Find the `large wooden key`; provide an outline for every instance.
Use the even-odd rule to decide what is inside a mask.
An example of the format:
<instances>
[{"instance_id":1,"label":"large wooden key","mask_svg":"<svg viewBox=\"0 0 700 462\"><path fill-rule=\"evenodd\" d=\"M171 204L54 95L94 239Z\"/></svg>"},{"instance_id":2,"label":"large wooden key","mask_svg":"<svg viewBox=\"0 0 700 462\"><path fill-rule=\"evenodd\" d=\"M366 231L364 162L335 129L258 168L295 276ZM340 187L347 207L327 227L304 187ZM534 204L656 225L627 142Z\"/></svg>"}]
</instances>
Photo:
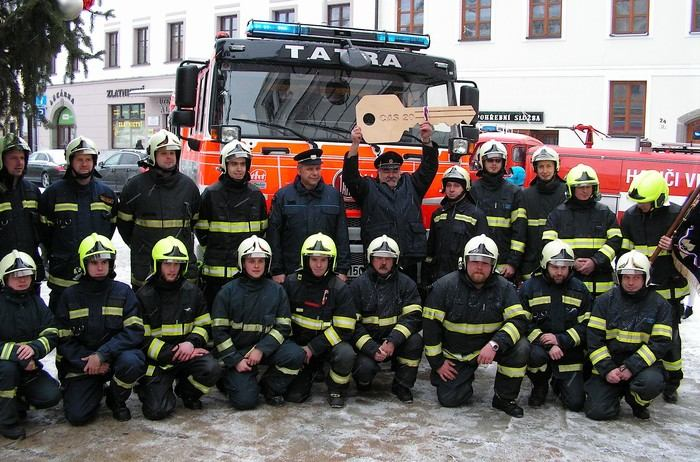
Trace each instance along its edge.
<instances>
[{"instance_id":1,"label":"large wooden key","mask_svg":"<svg viewBox=\"0 0 700 462\"><path fill-rule=\"evenodd\" d=\"M427 120L431 123L441 123L454 124L463 122L470 123L476 114L471 106L423 107L405 108L397 95L391 94L387 95L368 95L363 97L356 106L356 115L357 125L361 127L364 140L369 143L396 142L400 140L404 131L409 129Z\"/></svg>"}]
</instances>

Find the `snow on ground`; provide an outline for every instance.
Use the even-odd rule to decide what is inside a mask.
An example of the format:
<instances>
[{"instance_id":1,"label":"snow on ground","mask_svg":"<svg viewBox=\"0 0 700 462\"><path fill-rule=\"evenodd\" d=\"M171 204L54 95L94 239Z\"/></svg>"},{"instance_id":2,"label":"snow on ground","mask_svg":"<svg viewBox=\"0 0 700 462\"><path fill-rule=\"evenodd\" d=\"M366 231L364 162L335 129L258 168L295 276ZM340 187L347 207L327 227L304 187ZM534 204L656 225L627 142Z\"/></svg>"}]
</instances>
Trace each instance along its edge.
<instances>
[{"instance_id":1,"label":"snow on ground","mask_svg":"<svg viewBox=\"0 0 700 462\"><path fill-rule=\"evenodd\" d=\"M142 416L138 399L134 396L128 401L134 418L125 424L115 421L104 406L97 421L84 427L71 427L63 417L61 405L45 411L30 411L26 424L27 439L16 442L0 438L0 461L72 461L88 459L125 462L149 459L161 461L201 460L216 461L241 460L377 461L389 459L403 461L426 460L444 461L467 460L610 460L621 461L694 460L700 451L700 312L683 323L681 330L684 341L685 378L680 389L680 402L673 406L658 398L651 406L652 420L641 421L633 417L628 406L623 401L620 419L610 422L589 421L583 414L564 411L551 395L543 408L531 409L526 404L530 389L529 381L525 379L519 400L526 412L523 419L511 418L490 407L495 366L480 367L475 384L475 395L470 406L456 409L440 408L429 380L427 361L422 362L412 405L403 405L390 394L391 373L381 373L372 392L359 397L352 386L347 406L339 411L326 405L324 384L315 384L313 398L307 403L276 408L263 404L257 410L241 412L229 407L224 396L216 390L204 399L204 411L191 411L179 405L173 417L159 422L146 421ZM118 280L128 281L128 249L117 235L115 242L118 248ZM46 362L48 369L55 371L52 355Z\"/></svg>"}]
</instances>

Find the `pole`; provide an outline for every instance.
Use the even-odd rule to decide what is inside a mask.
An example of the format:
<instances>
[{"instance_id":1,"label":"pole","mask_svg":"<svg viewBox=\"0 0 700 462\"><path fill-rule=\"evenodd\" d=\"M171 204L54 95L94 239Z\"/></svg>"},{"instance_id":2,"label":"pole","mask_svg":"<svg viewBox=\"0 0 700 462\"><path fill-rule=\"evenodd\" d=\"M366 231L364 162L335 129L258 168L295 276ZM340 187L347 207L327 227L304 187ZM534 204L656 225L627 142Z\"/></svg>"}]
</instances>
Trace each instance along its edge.
<instances>
[{"instance_id":1,"label":"pole","mask_svg":"<svg viewBox=\"0 0 700 462\"><path fill-rule=\"evenodd\" d=\"M664 235L667 237L672 237L678 228L686 219L689 213L696 204L698 200L698 196L700 193L700 185L698 185L688 196L679 213L674 221ZM649 259L651 263L653 263L662 250L658 245Z\"/></svg>"}]
</instances>

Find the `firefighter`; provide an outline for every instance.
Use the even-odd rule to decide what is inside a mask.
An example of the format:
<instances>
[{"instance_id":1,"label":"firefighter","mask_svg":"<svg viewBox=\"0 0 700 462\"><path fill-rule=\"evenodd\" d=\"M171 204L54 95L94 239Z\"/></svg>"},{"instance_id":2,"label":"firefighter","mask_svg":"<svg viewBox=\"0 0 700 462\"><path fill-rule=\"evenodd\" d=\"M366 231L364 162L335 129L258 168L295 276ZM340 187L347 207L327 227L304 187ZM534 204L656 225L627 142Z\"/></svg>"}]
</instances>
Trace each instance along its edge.
<instances>
[{"instance_id":1,"label":"firefighter","mask_svg":"<svg viewBox=\"0 0 700 462\"><path fill-rule=\"evenodd\" d=\"M649 257L658 245L662 251L653 263L651 269L651 280L656 292L669 302L672 308L672 322L673 332L672 345L662 362L667 374L666 386L663 393L663 399L670 403L676 403L678 399L677 390L683 377L681 353L681 341L679 327L684 310L682 300L690 293L687 281L675 268L672 255L672 239L664 235L680 212L680 206L669 202L669 187L663 176L657 171L650 170L642 172L634 178L629 189L628 198L637 203L626 211L621 221L623 239L622 244L623 250L637 250Z\"/></svg>"},{"instance_id":2,"label":"firefighter","mask_svg":"<svg viewBox=\"0 0 700 462\"><path fill-rule=\"evenodd\" d=\"M472 395L475 372L479 365L488 365L495 361L498 365L495 381L492 406L514 417L523 417L523 410L516 402L528 360L529 344L524 336L530 315L521 305L513 285L495 272L499 252L495 241L483 234L471 239L465 246L463 255L464 269L451 272L434 284L423 311L423 325L425 340L425 353L431 368L431 382L437 389L438 400L443 407L455 407L467 404Z\"/></svg>"},{"instance_id":3,"label":"firefighter","mask_svg":"<svg viewBox=\"0 0 700 462\"><path fill-rule=\"evenodd\" d=\"M189 260L186 246L179 240L170 236L157 242L152 251L153 271L144 285L136 294L141 306L145 332L145 340L143 348L148 366L146 374L140 381L137 391L142 404L143 414L148 420L160 420L172 414L176 406L176 395L181 397L185 408L196 410L203 409L200 397L216 384L221 373L218 363L206 348L211 326L211 319L203 293L197 286L184 278ZM174 395L172 383L176 382Z\"/></svg>"},{"instance_id":4,"label":"firefighter","mask_svg":"<svg viewBox=\"0 0 700 462\"><path fill-rule=\"evenodd\" d=\"M600 202L599 181L595 170L585 164L578 164L569 171L566 177L567 200L552 211L548 217L542 239L544 244L558 238L563 240L571 245L575 252L574 275L584 283L594 298L613 287L613 273L611 262L621 247L622 235L615 214L605 205Z\"/></svg>"},{"instance_id":5,"label":"firefighter","mask_svg":"<svg viewBox=\"0 0 700 462\"><path fill-rule=\"evenodd\" d=\"M401 173L402 157L394 151L386 151L374 160L374 165L377 170L377 178L362 177L359 172L359 146L362 141L361 129L356 126L351 133L352 145L344 160L343 171L343 180L350 193L362 209L361 224L361 237L363 246L366 250L370 243L379 236L386 235L397 241L402 251L402 270L417 282L418 278L418 262L425 259L427 251L426 231L423 224L421 205L423 199L436 175L438 167L438 145L431 140L433 129L429 122L423 122L420 127L422 154L421 162L415 173Z\"/></svg>"},{"instance_id":6,"label":"firefighter","mask_svg":"<svg viewBox=\"0 0 700 462\"><path fill-rule=\"evenodd\" d=\"M334 271L337 253L335 244L331 238L321 233L307 237L301 248L301 269L286 278L284 286L289 298L292 314L292 340L302 347L305 353L304 367L300 374L296 376L289 387L285 399L292 402L303 402L309 397L315 376L322 374L325 362L330 364L330 371L326 378L329 405L334 408L341 408L345 406L346 393L355 361L356 355L350 342L356 323L356 311L350 290Z\"/></svg>"},{"instance_id":7,"label":"firefighter","mask_svg":"<svg viewBox=\"0 0 700 462\"><path fill-rule=\"evenodd\" d=\"M520 274L523 279L528 279L533 271L538 271L540 267L537 258L541 255L542 243L542 235L545 228L547 218L554 209L565 201L566 185L559 175L559 155L552 147L542 146L533 153L531 162L536 176L522 193L522 204L526 214L527 234L525 247L527 251L523 254L523 258L520 269Z\"/></svg>"},{"instance_id":8,"label":"firefighter","mask_svg":"<svg viewBox=\"0 0 700 462\"><path fill-rule=\"evenodd\" d=\"M78 258L78 248L82 240L93 233L112 238L116 227L117 196L111 189L97 179L101 177L95 169L98 153L96 145L86 137L79 136L68 143L65 149L65 155L67 166L64 178L50 185L41 196L39 204L41 240L48 256L48 285L51 289L49 307L54 312L63 291L68 287L75 285L80 277L80 269L82 265Z\"/></svg>"},{"instance_id":9,"label":"firefighter","mask_svg":"<svg viewBox=\"0 0 700 462\"><path fill-rule=\"evenodd\" d=\"M631 407L635 418L650 419L648 407L652 400L664 390L664 372L661 360L670 348L672 339L672 309L669 303L648 287L651 281L649 260L641 252L633 250L617 258L616 279L618 285L596 299L588 325L587 340L590 360L594 367L593 374L585 383L586 394L585 411L587 417L596 420L610 420L618 416L620 409L620 399L622 395Z\"/></svg>"},{"instance_id":10,"label":"firefighter","mask_svg":"<svg viewBox=\"0 0 700 462\"><path fill-rule=\"evenodd\" d=\"M18 421L25 417L28 405L40 409L51 407L57 404L61 397L58 383L43 369L40 361L56 346L58 335L53 316L43 301L35 292L34 286L37 267L32 257L27 253L14 249L0 260L0 435L10 439L23 439L26 433Z\"/></svg>"},{"instance_id":11,"label":"firefighter","mask_svg":"<svg viewBox=\"0 0 700 462\"><path fill-rule=\"evenodd\" d=\"M122 190L117 223L120 234L131 250L131 285L136 290L142 286L151 269L150 255L156 242L167 236L173 236L185 243L190 258L186 278L196 282L197 276L193 229L198 218L200 203L200 195L199 190L193 181L179 171L181 148L180 141L176 135L165 130L161 130L149 137L147 149L147 160L148 170L130 179Z\"/></svg>"},{"instance_id":12,"label":"firefighter","mask_svg":"<svg viewBox=\"0 0 700 462\"><path fill-rule=\"evenodd\" d=\"M267 228L268 221L265 198L258 188L250 182L251 153L249 148L239 141L233 141L222 147L220 160L222 173L216 183L206 188L202 195L199 219L195 226L195 232L199 242L204 249L201 271L205 298L208 306L212 306L214 298L222 286L231 279L237 270L236 254L230 249L237 249L242 241L253 234L262 236Z\"/></svg>"},{"instance_id":13,"label":"firefighter","mask_svg":"<svg viewBox=\"0 0 700 462\"><path fill-rule=\"evenodd\" d=\"M39 215L38 211L40 194L39 187L24 179L26 173L28 158L31 152L29 145L21 138L11 133L0 139L0 255L5 255L14 249L30 254L36 264L35 287L39 289L39 284L45 277L43 264L38 251L40 242L39 233Z\"/></svg>"},{"instance_id":14,"label":"firefighter","mask_svg":"<svg viewBox=\"0 0 700 462\"><path fill-rule=\"evenodd\" d=\"M302 243L311 234L321 232L331 237L337 245L338 253L337 271L344 280L350 268L350 253L348 231L343 197L334 187L325 184L321 175L322 153L320 149L313 148L294 156L297 163L297 175L293 183L281 188L274 196L272 200L269 224L266 236L272 250L272 262L271 273L275 282L282 283L287 275L292 273L298 269L299 257Z\"/></svg>"},{"instance_id":15,"label":"firefighter","mask_svg":"<svg viewBox=\"0 0 700 462\"><path fill-rule=\"evenodd\" d=\"M128 285L114 280L116 251L111 241L106 237L93 233L81 241L78 251L82 275L78 284L65 289L57 305L56 316L59 329L60 340L57 351L57 366L64 393L64 414L71 425L83 425L93 420L97 415L103 394L114 418L119 421L126 421L132 418L126 402L139 378L146 372L145 358L141 348L144 338L144 330L136 296ZM103 385L110 381L108 388L103 392Z\"/></svg>"},{"instance_id":16,"label":"firefighter","mask_svg":"<svg viewBox=\"0 0 700 462\"><path fill-rule=\"evenodd\" d=\"M350 287L357 311L357 322L354 335L352 340L358 355L353 374L358 391L363 392L370 390L372 381L380 369L381 363L390 362L394 375L391 391L403 403L413 403L413 397L411 389L415 383L422 352L423 342L420 334L422 313L421 300L416 283L407 275L398 270L400 249L396 241L384 234L374 239L367 248L367 260L369 265L365 272L351 283Z\"/></svg>"},{"instance_id":17,"label":"firefighter","mask_svg":"<svg viewBox=\"0 0 700 462\"><path fill-rule=\"evenodd\" d=\"M459 166L451 166L444 174L442 179L443 191L445 195L440 207L433 212L431 219L431 227L427 245L427 255L422 268L422 274L426 276L420 280L427 286L446 274L458 269L459 255L468 241L475 236L489 232L486 216L482 211L477 208L469 192L471 185L469 174L466 170Z\"/></svg>"},{"instance_id":18,"label":"firefighter","mask_svg":"<svg viewBox=\"0 0 700 462\"><path fill-rule=\"evenodd\" d=\"M560 240L554 240L545 245L541 254L540 271L533 274L521 287L519 293L522 306L532 315L527 331L530 348L527 373L533 386L528 402L530 406L536 407L544 404L549 388L548 382L551 376L552 388L567 409L578 412L583 409L585 395L583 372L586 327L590 312L592 301L590 294L582 282L573 276L574 252L570 245Z\"/></svg>"},{"instance_id":19,"label":"firefighter","mask_svg":"<svg viewBox=\"0 0 700 462\"><path fill-rule=\"evenodd\" d=\"M239 273L223 287L216 297L212 309L212 324L213 338L219 359L224 363L222 386L232 406L240 410L252 409L258 405L258 395L261 387L267 403L274 406L282 405L287 388L304 364L305 351L289 339L291 332L290 308L288 298L283 287L269 279L272 253L268 243L262 238L251 236L243 241L238 248ZM260 364L269 366L259 386L257 380L258 368Z\"/></svg>"},{"instance_id":20,"label":"firefighter","mask_svg":"<svg viewBox=\"0 0 700 462\"><path fill-rule=\"evenodd\" d=\"M496 270L507 279L513 279L520 264L525 248L527 225L524 208L522 206L522 192L520 188L508 182L504 179L507 157L506 147L498 141L491 140L484 143L477 152L477 174L480 178L473 184L470 192L475 201L478 208L484 212L487 217L490 233L497 245L499 258Z\"/></svg>"}]
</instances>

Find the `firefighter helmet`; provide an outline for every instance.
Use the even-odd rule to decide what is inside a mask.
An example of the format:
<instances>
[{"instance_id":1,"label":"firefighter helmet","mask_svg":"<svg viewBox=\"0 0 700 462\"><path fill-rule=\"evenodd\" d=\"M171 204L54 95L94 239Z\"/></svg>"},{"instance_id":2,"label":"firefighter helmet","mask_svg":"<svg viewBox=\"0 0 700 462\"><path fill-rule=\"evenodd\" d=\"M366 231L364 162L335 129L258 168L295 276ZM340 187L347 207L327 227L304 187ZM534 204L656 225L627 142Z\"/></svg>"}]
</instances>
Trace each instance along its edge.
<instances>
[{"instance_id":1,"label":"firefighter helmet","mask_svg":"<svg viewBox=\"0 0 700 462\"><path fill-rule=\"evenodd\" d=\"M559 239L557 239L548 243L543 247L540 263L543 270L547 270L547 265L551 264L555 266L566 266L570 267L574 265L575 257L574 251L570 245L564 241Z\"/></svg>"},{"instance_id":2,"label":"firefighter helmet","mask_svg":"<svg viewBox=\"0 0 700 462\"><path fill-rule=\"evenodd\" d=\"M328 270L335 270L337 253L336 246L332 238L322 233L317 233L306 238L301 248L301 267L308 270L308 265L309 257L314 256L323 256L329 258Z\"/></svg>"},{"instance_id":3,"label":"firefighter helmet","mask_svg":"<svg viewBox=\"0 0 700 462\"><path fill-rule=\"evenodd\" d=\"M446 183L449 181L455 182L461 184L465 191L470 190L471 186L470 177L468 172L463 168L459 166L455 165L447 169L444 174L442 180L443 190L446 186Z\"/></svg>"},{"instance_id":4,"label":"firefighter helmet","mask_svg":"<svg viewBox=\"0 0 700 462\"><path fill-rule=\"evenodd\" d=\"M0 262L0 285L6 284L5 278L10 275L13 275L17 277L27 276L31 275L33 278L36 274L37 270L36 264L32 257L27 253L16 250L12 250L9 254L5 255Z\"/></svg>"},{"instance_id":5,"label":"firefighter helmet","mask_svg":"<svg viewBox=\"0 0 700 462\"><path fill-rule=\"evenodd\" d=\"M176 151L178 159L179 160L181 145L180 139L174 134L164 129L161 129L149 138L146 150L148 157L147 162L152 166L156 166L156 153L158 149L164 148L168 150Z\"/></svg>"},{"instance_id":6,"label":"firefighter helmet","mask_svg":"<svg viewBox=\"0 0 700 462\"><path fill-rule=\"evenodd\" d=\"M645 285L648 286L651 278L650 272L651 266L649 259L642 253L636 250L632 250L624 254L617 259L615 274L616 283L620 284L622 274L644 274L645 278Z\"/></svg>"},{"instance_id":7,"label":"firefighter helmet","mask_svg":"<svg viewBox=\"0 0 700 462\"><path fill-rule=\"evenodd\" d=\"M499 158L503 159L502 169L504 170L507 159L507 150L504 144L495 140L489 140L482 144L477 151L477 167L479 171L484 170L485 166L484 164L486 159L493 158Z\"/></svg>"},{"instance_id":8,"label":"firefighter helmet","mask_svg":"<svg viewBox=\"0 0 700 462\"><path fill-rule=\"evenodd\" d=\"M2 155L8 152L15 150L19 150L24 152L25 156L25 163L31 151L29 146L24 139L18 136L13 133L7 133L4 137L0 138L0 169L4 168L3 167L3 160Z\"/></svg>"},{"instance_id":9,"label":"firefighter helmet","mask_svg":"<svg viewBox=\"0 0 700 462\"><path fill-rule=\"evenodd\" d=\"M559 155L556 150L550 147L546 146L542 146L537 148L533 154L531 160L533 167L536 172L536 163L540 161L550 161L554 162L555 166L555 171L559 171Z\"/></svg>"},{"instance_id":10,"label":"firefighter helmet","mask_svg":"<svg viewBox=\"0 0 700 462\"><path fill-rule=\"evenodd\" d=\"M584 164L578 164L570 170L566 176L566 180L567 194L569 198L574 197L574 188L584 186L593 186L593 193L592 197L596 200L599 199L599 182L597 174L593 168Z\"/></svg>"},{"instance_id":11,"label":"firefighter helmet","mask_svg":"<svg viewBox=\"0 0 700 462\"><path fill-rule=\"evenodd\" d=\"M247 257L254 258L266 258L266 272L269 272L271 264L272 251L267 241L255 235L253 235L242 241L238 248L238 264L240 271L244 271L243 259Z\"/></svg>"},{"instance_id":12,"label":"firefighter helmet","mask_svg":"<svg viewBox=\"0 0 700 462\"><path fill-rule=\"evenodd\" d=\"M69 166L74 155L79 154L91 154L96 165L99 152L94 142L85 136L79 136L69 142L64 151L66 161Z\"/></svg>"},{"instance_id":13,"label":"firefighter helmet","mask_svg":"<svg viewBox=\"0 0 700 462\"><path fill-rule=\"evenodd\" d=\"M371 263L372 257L385 257L394 258L397 264L400 256L400 250L396 241L386 235L382 235L371 241L367 249L367 260Z\"/></svg>"},{"instance_id":14,"label":"firefighter helmet","mask_svg":"<svg viewBox=\"0 0 700 462\"><path fill-rule=\"evenodd\" d=\"M669 205L669 187L663 175L657 171L653 170L645 170L636 176L631 183L629 188L628 197L632 200L638 203L652 203L653 208L657 208L665 205Z\"/></svg>"},{"instance_id":15,"label":"firefighter helmet","mask_svg":"<svg viewBox=\"0 0 700 462\"><path fill-rule=\"evenodd\" d=\"M116 256L116 249L110 239L105 236L93 233L81 240L78 251L80 267L85 274L87 274L87 267L86 263L91 260L110 260L110 265L113 269Z\"/></svg>"},{"instance_id":16,"label":"firefighter helmet","mask_svg":"<svg viewBox=\"0 0 700 462\"><path fill-rule=\"evenodd\" d=\"M226 165L227 161L236 158L241 158L245 159L247 168L249 168L251 161L251 152L250 148L239 140L235 140L226 144L221 150L220 161L221 165L220 166L222 171L226 173Z\"/></svg>"},{"instance_id":17,"label":"firefighter helmet","mask_svg":"<svg viewBox=\"0 0 700 462\"><path fill-rule=\"evenodd\" d=\"M154 274L159 271L159 264L165 262L173 262L181 264L180 271L181 276L187 271L189 260L189 256L188 251L184 243L178 239L172 236L167 236L156 243L152 249L153 271Z\"/></svg>"},{"instance_id":18,"label":"firefighter helmet","mask_svg":"<svg viewBox=\"0 0 700 462\"><path fill-rule=\"evenodd\" d=\"M492 264L492 271L495 271L499 253L496 243L490 238L484 234L481 234L470 239L465 246L463 260L465 269L467 263L469 260L486 262Z\"/></svg>"}]
</instances>

